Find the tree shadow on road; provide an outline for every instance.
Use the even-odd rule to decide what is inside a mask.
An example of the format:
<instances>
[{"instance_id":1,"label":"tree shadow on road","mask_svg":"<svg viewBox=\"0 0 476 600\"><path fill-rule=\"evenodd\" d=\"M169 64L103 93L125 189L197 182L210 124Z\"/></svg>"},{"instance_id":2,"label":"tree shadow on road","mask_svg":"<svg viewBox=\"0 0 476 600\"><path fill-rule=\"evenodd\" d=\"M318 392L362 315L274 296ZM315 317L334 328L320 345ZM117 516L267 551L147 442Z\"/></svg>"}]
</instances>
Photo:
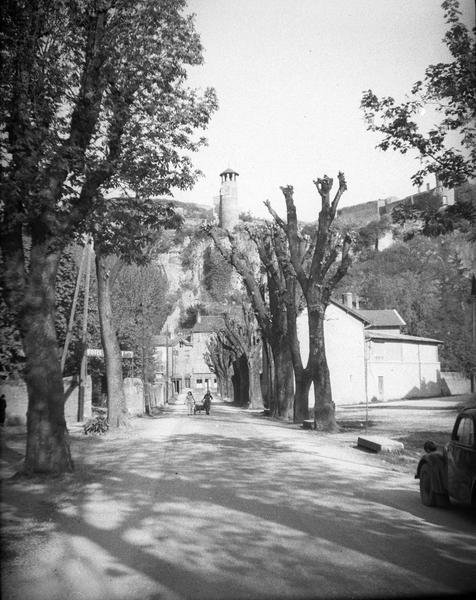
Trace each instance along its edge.
<instances>
[{"instance_id":1,"label":"tree shadow on road","mask_svg":"<svg viewBox=\"0 0 476 600\"><path fill-rule=\"evenodd\" d=\"M4 531L18 537L6 547L11 572L6 581L12 598L64 598L65 590L82 591L85 598L339 598L405 595L434 592L466 592L476 588L467 562L475 560L476 519L463 510L448 511L444 517L420 506L416 487L404 486L384 468L360 468L345 461L313 455L279 439L279 427L275 439L256 437L257 428L244 435L242 431L219 431L231 420L218 413L214 417L218 431L206 434L193 432L142 438L74 439L77 473L58 480L12 480L3 484ZM19 568L34 554L37 561L32 573L22 574ZM30 524L28 540L22 539L25 523Z\"/></svg>"}]
</instances>

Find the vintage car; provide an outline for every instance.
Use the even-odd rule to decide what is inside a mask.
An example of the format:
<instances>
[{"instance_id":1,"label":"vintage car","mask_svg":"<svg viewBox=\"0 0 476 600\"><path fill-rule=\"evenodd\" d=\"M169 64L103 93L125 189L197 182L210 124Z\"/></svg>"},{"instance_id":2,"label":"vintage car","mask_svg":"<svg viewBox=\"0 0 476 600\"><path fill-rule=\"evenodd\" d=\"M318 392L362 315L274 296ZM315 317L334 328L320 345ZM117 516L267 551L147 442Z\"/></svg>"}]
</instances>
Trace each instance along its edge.
<instances>
[{"instance_id":1,"label":"vintage car","mask_svg":"<svg viewBox=\"0 0 476 600\"><path fill-rule=\"evenodd\" d=\"M476 506L476 408L468 408L462 410L457 416L450 441L444 446L443 450L438 450L435 444L430 441L425 443L424 448L426 453L419 462L415 478L419 479L421 500L424 505L444 507L449 506L451 497L458 502Z\"/></svg>"}]
</instances>

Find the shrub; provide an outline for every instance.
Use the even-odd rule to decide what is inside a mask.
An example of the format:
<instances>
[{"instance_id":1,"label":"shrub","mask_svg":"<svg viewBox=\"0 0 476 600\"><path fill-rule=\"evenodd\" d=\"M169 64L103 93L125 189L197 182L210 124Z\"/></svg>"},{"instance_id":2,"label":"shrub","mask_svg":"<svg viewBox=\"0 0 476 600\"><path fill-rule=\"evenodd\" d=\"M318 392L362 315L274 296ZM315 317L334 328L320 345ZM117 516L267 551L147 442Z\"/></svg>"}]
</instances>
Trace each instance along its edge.
<instances>
[{"instance_id":1,"label":"shrub","mask_svg":"<svg viewBox=\"0 0 476 600\"><path fill-rule=\"evenodd\" d=\"M106 433L109 427L106 417L101 415L95 417L88 420L84 425L83 429L85 435L91 434L95 434L100 435Z\"/></svg>"}]
</instances>

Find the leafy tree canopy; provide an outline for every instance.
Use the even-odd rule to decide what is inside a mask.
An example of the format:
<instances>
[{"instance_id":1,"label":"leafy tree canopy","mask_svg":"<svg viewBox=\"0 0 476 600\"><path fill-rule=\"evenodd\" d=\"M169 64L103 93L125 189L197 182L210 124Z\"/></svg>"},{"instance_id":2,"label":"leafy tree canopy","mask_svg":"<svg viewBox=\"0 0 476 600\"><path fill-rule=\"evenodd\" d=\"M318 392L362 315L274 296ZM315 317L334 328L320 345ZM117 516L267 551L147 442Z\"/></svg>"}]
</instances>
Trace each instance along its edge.
<instances>
[{"instance_id":1,"label":"leafy tree canopy","mask_svg":"<svg viewBox=\"0 0 476 600\"><path fill-rule=\"evenodd\" d=\"M434 173L445 186L453 187L475 176L476 172L476 68L475 30L469 31L461 20L461 13L458 0L445 0L442 5L448 29L443 40L451 56L451 62L427 66L423 80L415 83L406 101L399 103L392 97L379 97L370 89L363 94L361 103L368 130L382 134L382 140L377 147L383 150L392 149L404 153L415 149L419 154L422 166L412 177L413 183L420 185L427 174ZM425 132L418 123L418 115L423 113L425 107L434 108L440 117L440 122ZM458 147L453 146L455 133L459 139Z\"/></svg>"}]
</instances>

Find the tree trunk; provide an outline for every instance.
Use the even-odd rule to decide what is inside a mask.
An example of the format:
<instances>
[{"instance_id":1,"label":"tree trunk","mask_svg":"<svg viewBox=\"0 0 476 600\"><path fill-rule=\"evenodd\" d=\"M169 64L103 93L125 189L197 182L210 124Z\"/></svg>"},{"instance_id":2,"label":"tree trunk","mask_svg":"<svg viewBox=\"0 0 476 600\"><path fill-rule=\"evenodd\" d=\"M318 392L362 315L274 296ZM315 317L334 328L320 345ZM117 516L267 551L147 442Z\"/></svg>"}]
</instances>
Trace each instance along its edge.
<instances>
[{"instance_id":1,"label":"tree trunk","mask_svg":"<svg viewBox=\"0 0 476 600\"><path fill-rule=\"evenodd\" d=\"M325 350L324 325L324 319L325 307L320 307L320 310L308 310L309 338L310 351L308 367L311 374L314 390L315 403L314 408L314 417L315 429L323 431L337 431L337 426L335 416L335 407L332 397L330 379Z\"/></svg>"},{"instance_id":2,"label":"tree trunk","mask_svg":"<svg viewBox=\"0 0 476 600\"><path fill-rule=\"evenodd\" d=\"M250 381L248 363L246 356L242 354L238 361L239 368L240 390L240 406L248 406L250 402L249 389L250 385Z\"/></svg>"},{"instance_id":3,"label":"tree trunk","mask_svg":"<svg viewBox=\"0 0 476 600\"><path fill-rule=\"evenodd\" d=\"M249 393L250 405L252 409L263 409L263 399L261 390L260 367L262 363L261 354L261 345L256 345L250 348L248 359L249 383Z\"/></svg>"},{"instance_id":4,"label":"tree trunk","mask_svg":"<svg viewBox=\"0 0 476 600\"><path fill-rule=\"evenodd\" d=\"M32 241L30 255L29 274L24 301L21 312L20 324L26 361L25 376L28 394L27 435L25 469L27 473L46 473L55 474L73 471L73 467L64 412L65 399L59 352L55 327L55 279L60 254L48 252L46 240L39 242Z\"/></svg>"},{"instance_id":5,"label":"tree trunk","mask_svg":"<svg viewBox=\"0 0 476 600\"><path fill-rule=\"evenodd\" d=\"M309 418L309 392L312 381L307 371L298 372L294 371L295 380L294 403L294 423L300 423Z\"/></svg>"},{"instance_id":6,"label":"tree trunk","mask_svg":"<svg viewBox=\"0 0 476 600\"><path fill-rule=\"evenodd\" d=\"M261 388L264 407L270 410L272 403L272 392L274 372L272 364L273 362L272 354L269 342L268 342L263 338L262 367Z\"/></svg>"},{"instance_id":7,"label":"tree trunk","mask_svg":"<svg viewBox=\"0 0 476 600\"><path fill-rule=\"evenodd\" d=\"M128 416L123 381L121 353L114 325L111 305L110 270L106 263L106 257L101 255L100 249L96 247L96 267L98 287L98 308L101 331L101 338L103 347L106 372L108 404L108 422L111 427L116 428L128 425Z\"/></svg>"},{"instance_id":8,"label":"tree trunk","mask_svg":"<svg viewBox=\"0 0 476 600\"><path fill-rule=\"evenodd\" d=\"M312 380L308 369L304 369L300 349L297 325L296 290L297 283L295 277L288 274L286 278L287 298L286 308L287 322L287 332L292 360L295 380L294 403L294 423L300 423L309 417L309 392Z\"/></svg>"},{"instance_id":9,"label":"tree trunk","mask_svg":"<svg viewBox=\"0 0 476 600\"><path fill-rule=\"evenodd\" d=\"M275 393L274 405L272 409L272 415L285 420L293 420L294 390L294 373L289 346L285 342L285 340L275 340L272 346L275 369L274 385Z\"/></svg>"}]
</instances>

